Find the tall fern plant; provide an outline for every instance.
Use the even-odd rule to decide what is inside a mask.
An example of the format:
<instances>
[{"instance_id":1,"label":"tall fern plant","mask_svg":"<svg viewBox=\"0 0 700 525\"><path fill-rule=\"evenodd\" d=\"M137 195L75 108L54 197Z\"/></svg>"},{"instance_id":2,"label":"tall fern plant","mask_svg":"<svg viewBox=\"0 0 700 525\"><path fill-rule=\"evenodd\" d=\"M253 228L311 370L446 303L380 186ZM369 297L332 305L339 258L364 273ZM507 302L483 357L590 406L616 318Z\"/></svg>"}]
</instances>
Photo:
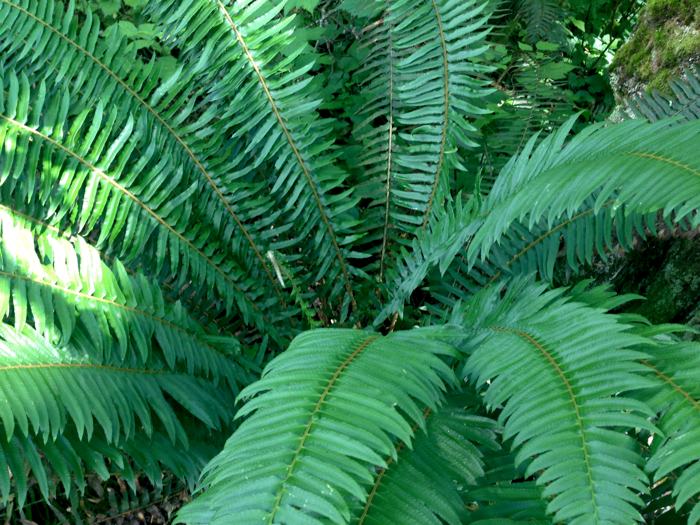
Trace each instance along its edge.
<instances>
[{"instance_id":1,"label":"tall fern plant","mask_svg":"<svg viewBox=\"0 0 700 525\"><path fill-rule=\"evenodd\" d=\"M562 251L569 272L618 244L630 248L632 232L654 235L658 217L684 228L696 228L700 222L700 123L692 117L591 125L572 136L577 114L554 130L561 115L544 116L539 133L519 133L516 153L497 167L487 193L459 194L452 183L466 169L463 152L481 148L479 125L494 89L488 52L495 7L478 0L342 2L367 53L353 73L358 91L350 129L328 117L319 93L314 59L283 2L153 1L143 10L177 65L167 73L157 58L148 59L113 26L105 37L98 16L52 0L0 0L0 423L0 491L4 505L22 507L33 484L47 501L84 491L86 475L119 476L134 486L134 469L143 469L155 485L166 468L201 493L177 517L183 523L388 524L546 522L635 523L671 507L689 523L700 522L700 389L700 345L679 339L682 325L652 326L639 316L611 312L633 298L586 285L563 289L552 271ZM407 302L420 307L405 316Z\"/></svg>"}]
</instances>

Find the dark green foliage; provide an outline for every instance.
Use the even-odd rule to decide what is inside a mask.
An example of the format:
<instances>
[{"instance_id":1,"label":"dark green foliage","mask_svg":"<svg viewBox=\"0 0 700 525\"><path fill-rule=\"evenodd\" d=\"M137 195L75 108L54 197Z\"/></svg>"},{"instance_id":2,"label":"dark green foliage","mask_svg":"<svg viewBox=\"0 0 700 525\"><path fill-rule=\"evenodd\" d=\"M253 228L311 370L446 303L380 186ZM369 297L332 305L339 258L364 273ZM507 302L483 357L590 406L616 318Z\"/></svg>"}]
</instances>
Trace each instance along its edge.
<instances>
[{"instance_id":1,"label":"dark green foliage","mask_svg":"<svg viewBox=\"0 0 700 525\"><path fill-rule=\"evenodd\" d=\"M617 295L584 279L567 288L568 278L670 228L691 238L700 220L700 159L696 77L672 82L673 97L654 93L629 105L636 118L608 126L611 95L605 78L610 55L636 15L637 2L427 0L153 1L56 3L52 0L0 0L0 497L8 520L88 522L126 517L146 505L195 496L174 518L176 523L360 524L631 523L678 518L693 525L700 521L699 344L682 340L683 325L650 325L675 319L655 307L628 306L637 295ZM660 280L644 289L656 305L674 301ZM694 287L698 278L693 262L673 278Z\"/></svg>"}]
</instances>

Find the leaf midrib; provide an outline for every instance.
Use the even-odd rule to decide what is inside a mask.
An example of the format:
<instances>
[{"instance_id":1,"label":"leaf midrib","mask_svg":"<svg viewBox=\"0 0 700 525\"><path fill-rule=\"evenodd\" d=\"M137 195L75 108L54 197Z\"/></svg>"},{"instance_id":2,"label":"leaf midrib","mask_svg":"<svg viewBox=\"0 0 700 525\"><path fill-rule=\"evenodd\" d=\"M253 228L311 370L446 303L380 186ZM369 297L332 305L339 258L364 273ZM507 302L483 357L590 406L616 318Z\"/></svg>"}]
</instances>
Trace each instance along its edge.
<instances>
[{"instance_id":1,"label":"leaf midrib","mask_svg":"<svg viewBox=\"0 0 700 525\"><path fill-rule=\"evenodd\" d=\"M379 338L379 336L374 336L364 340L358 347L338 368L329 381L309 417L309 420L302 435L300 442L295 452L292 460L289 466L278 495L274 504L268 520L268 525L272 524L276 513L279 508L282 498L286 489L286 483L291 476L295 467L301 451L315 421L314 416L319 410L325 399L341 373L371 342Z\"/></svg>"},{"instance_id":2,"label":"leaf midrib","mask_svg":"<svg viewBox=\"0 0 700 525\"><path fill-rule=\"evenodd\" d=\"M586 469L594 512L595 519L595 523L599 523L598 510L596 503L596 497L591 471L591 467L585 433L579 408L573 389L568 379L558 364L549 352L531 336L524 332L514 329L509 329L497 327L489 327L493 330L503 332L516 334L526 339L540 351L554 368L560 377L566 388L571 400L575 413L577 425L579 429L583 452L586 465Z\"/></svg>"},{"instance_id":3,"label":"leaf midrib","mask_svg":"<svg viewBox=\"0 0 700 525\"><path fill-rule=\"evenodd\" d=\"M443 164L447 131L449 107L449 74L446 41L436 0L432 1L439 30L443 54L444 76L444 88L445 92L444 103L444 119L441 146L435 180L428 203L422 226L421 231L425 230L434 198L435 193L439 182L442 164Z\"/></svg>"}]
</instances>

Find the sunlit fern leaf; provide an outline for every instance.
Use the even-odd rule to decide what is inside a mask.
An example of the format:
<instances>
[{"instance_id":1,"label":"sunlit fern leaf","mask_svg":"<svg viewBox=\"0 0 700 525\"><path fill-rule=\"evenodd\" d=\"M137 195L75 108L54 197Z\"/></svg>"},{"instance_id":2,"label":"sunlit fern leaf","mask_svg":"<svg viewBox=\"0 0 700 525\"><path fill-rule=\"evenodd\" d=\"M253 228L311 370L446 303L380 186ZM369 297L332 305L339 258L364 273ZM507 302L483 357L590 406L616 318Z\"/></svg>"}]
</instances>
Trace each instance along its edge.
<instances>
[{"instance_id":1,"label":"sunlit fern leaf","mask_svg":"<svg viewBox=\"0 0 700 525\"><path fill-rule=\"evenodd\" d=\"M686 505L692 507L687 523L694 524L700 521L700 504L696 501L700 490L700 391L700 344L692 342L683 342L675 343L664 341L656 346L643 348L649 356L640 362L648 368L650 377L656 379L657 387L644 391L644 399L660 417L657 425L663 434L654 436L651 446L652 455L646 466L646 471L653 474L655 483L667 477L673 478L672 494L675 506L680 510Z\"/></svg>"},{"instance_id":2,"label":"sunlit fern leaf","mask_svg":"<svg viewBox=\"0 0 700 525\"><path fill-rule=\"evenodd\" d=\"M75 245L64 238L47 233L41 234L36 238L39 254L31 231L13 223L14 216L0 210L1 239L0 286L0 318L11 314L15 328L21 331L27 321L52 344L65 345L78 336L89 345L88 353L106 361L130 361L145 363L162 360L171 371L186 371L190 374L209 376L217 385L221 380L235 395L241 386L250 383L249 374L219 347L223 348L227 338L216 339L217 343L207 343L205 334L197 333L196 327L178 304L166 304L158 287L151 284L141 275L130 276L118 260L113 263L114 272L102 261L96 251L80 237L76 237ZM157 351L154 357L154 339L157 343Z\"/></svg>"},{"instance_id":3,"label":"sunlit fern leaf","mask_svg":"<svg viewBox=\"0 0 700 525\"><path fill-rule=\"evenodd\" d=\"M543 497L548 499L547 510L556 521L571 519L579 522L632 524L642 520L639 509L643 504L637 493L648 493L646 475L638 466L643 464L636 441L622 430L629 427L658 431L647 419L655 414L647 405L624 395L627 391L647 388L654 383L639 373L643 366L635 361L647 356L631 348L646 341L601 309L591 308L562 296L562 289L543 293L545 287L529 285L526 280L510 281L504 297L500 300L501 285L476 296L455 314L470 332L468 354L463 374L486 389L484 401L490 408L504 407L498 418L504 426L504 440L514 436L513 446L519 448L516 463L532 458L525 477L539 473L537 483L544 486Z\"/></svg>"},{"instance_id":4,"label":"sunlit fern leaf","mask_svg":"<svg viewBox=\"0 0 700 525\"><path fill-rule=\"evenodd\" d=\"M31 84L42 80L46 83L49 100L65 87L70 93L69 115L75 115L103 101L106 120L113 104L120 108L120 116L114 124L115 129L124 129L124 116L132 114L142 135L137 147L151 156L156 145L160 156L141 168L148 172L155 165L160 173L150 173L151 193L165 189L175 195L195 191L198 198L181 203L177 230L183 234L183 224L198 229L196 237L187 239L206 252L200 270L203 274L208 265L227 268L221 261L234 259L256 278L267 279L266 287L284 303L283 297L262 256L270 242L264 234L279 213L270 209L272 202L263 183L250 178L254 158L240 149L223 143L222 138L232 125L226 120L213 118L225 109L211 103L205 108L198 102L193 83L204 64L189 69L181 62L171 76L165 76L155 59L146 65L137 55L135 45L128 46L117 25L112 27L108 38L101 38L99 19L88 9L84 20L77 23L74 0L66 7L51 0L38 2L3 0L0 4L0 46L5 70L27 74ZM92 229L104 211L100 244L112 241L120 228L113 228L116 213L116 224L128 216L115 210L116 191L109 201L110 189L103 183L89 186L93 192L99 190L99 197L95 204L84 209L76 226L80 229ZM170 239L170 257L164 261L167 234L158 231L157 253L138 261L157 274L165 263L174 277L190 255L180 253L177 240ZM30 196L34 189L33 182L29 180L17 190ZM131 206L129 223L137 219L140 208ZM230 165L233 161L251 166L235 171ZM206 251L203 247L198 238L206 239ZM143 181L137 181L137 187L144 188ZM151 227L145 239L154 233Z\"/></svg>"},{"instance_id":5,"label":"sunlit fern leaf","mask_svg":"<svg viewBox=\"0 0 700 525\"><path fill-rule=\"evenodd\" d=\"M266 367L261 380L243 391L240 396L250 399L237 414L244 415L253 413L232 436L221 454L208 466L205 481L211 487L178 515L177 523L258 523L262 520L272 523L320 523L324 520L348 524L353 500L364 504L368 496L362 484L372 484L378 474L377 467L386 467L385 458L396 458L395 439L405 441L410 448L413 440L412 422L425 429L422 406L435 410L442 399L443 381L452 382L452 370L439 358L455 351L424 336L425 332L397 333L384 337L367 332L337 329L308 331L297 337L288 350L276 358Z\"/></svg>"},{"instance_id":6,"label":"sunlit fern leaf","mask_svg":"<svg viewBox=\"0 0 700 525\"><path fill-rule=\"evenodd\" d=\"M516 5L517 13L523 17L527 32L527 41L533 45L539 41L557 40L564 35L563 26L563 22L566 18L566 13L562 5L564 3L560 0L517 0Z\"/></svg>"},{"instance_id":7,"label":"sunlit fern leaf","mask_svg":"<svg viewBox=\"0 0 700 525\"><path fill-rule=\"evenodd\" d=\"M636 96L631 100L627 100L627 112L634 118L645 118L653 122L664 118L677 117L679 121L694 120L700 118L700 67L696 66L695 70L685 69L686 81L673 77L669 82L669 87L673 92L675 97L655 90L651 93L645 92L640 96Z\"/></svg>"},{"instance_id":8,"label":"sunlit fern leaf","mask_svg":"<svg viewBox=\"0 0 700 525\"><path fill-rule=\"evenodd\" d=\"M339 295L355 306L349 279L351 275L363 275L347 261L360 255L351 251L351 244L359 236L353 231L359 221L349 212L357 202L346 182L347 175L332 162L338 155L332 139L330 121L319 119L316 110L321 103L310 84L311 77L307 74L313 63L296 70L291 65L303 50L303 42L295 41L290 28L292 17L278 17L285 3L238 2L197 0L192 2L153 1L147 9L153 20L163 24L163 44L178 47L180 59L199 67L194 83L202 92L203 104L226 104L226 108L217 112L221 122L226 123L221 140L229 141L241 153L224 167L232 173L245 173L259 166L267 166L264 176L254 179L271 192L279 218L267 222L275 227L264 234L266 239L278 238L268 244L271 250L301 249L306 259L315 263L303 266L304 275L299 277L302 288L326 278L331 295Z\"/></svg>"},{"instance_id":9,"label":"sunlit fern leaf","mask_svg":"<svg viewBox=\"0 0 700 525\"><path fill-rule=\"evenodd\" d=\"M64 430L69 420L75 425L79 437L86 435L89 440L95 429L94 419L103 430L107 440L113 442L118 440L122 427L128 439L137 428L143 428L148 436L154 431L151 411L155 412L171 440L186 446L188 439L180 422L164 393L211 428L220 428L220 421L229 421L232 416L232 396L221 389L215 389L212 384L190 375L170 372L158 367L106 361L87 352L89 342L76 339L73 345L58 347L50 344L27 325L20 331L6 324L0 324L0 372L2 376L0 400L0 415L8 441L16 431L26 437L31 431L56 439Z\"/></svg>"},{"instance_id":10,"label":"sunlit fern leaf","mask_svg":"<svg viewBox=\"0 0 700 525\"><path fill-rule=\"evenodd\" d=\"M120 238L122 249L119 255L129 263L145 252L154 260L165 261L166 247L172 261L180 266L171 266L171 271L177 271L180 279L190 280L213 295L215 289L224 299L228 310L236 308L246 322L262 328L267 319L255 302L265 295L264 289L231 260L220 254L212 261L213 245L207 243L209 231L198 237L199 227L187 228L196 182L179 194L175 189L183 174L182 167L173 173L166 169L169 160L160 156L154 142L147 142L147 123L142 117L138 121L114 107L105 116L102 102L98 103L96 109L88 108L75 117L68 117L70 102L69 93L61 88L49 99L44 81L32 88L26 75L9 73L2 79L9 95L0 94L0 136L4 137L5 148L0 154L0 182L8 199L25 184L17 185L18 181L34 179L40 157L42 162L37 179L37 191L27 195L26 200L42 202L44 214L57 221L62 217L95 225L104 212L100 226L100 236L114 240ZM140 144L143 148L139 154L134 151ZM267 331L276 332L268 323ZM152 236L157 229L157 240ZM120 121L124 128L117 129Z\"/></svg>"},{"instance_id":11,"label":"sunlit fern leaf","mask_svg":"<svg viewBox=\"0 0 700 525\"><path fill-rule=\"evenodd\" d=\"M650 124L638 120L624 122L613 126L591 125L578 134L562 149L561 145L567 136L560 131L550 136L530 154L527 150L509 164L509 175L502 177L486 199L483 211L488 213L483 226L475 236L468 250L469 259L474 260L481 253L482 258L487 257L491 247L516 219L529 227L537 223L544 214L550 227L565 214L572 218L590 196L595 194L594 214L598 213L609 200L613 199L612 210L625 206L625 214L646 215L662 209L665 219L674 214L675 221L687 220L691 228L698 224L700 217L691 213L700 203L700 152L696 146L696 138L700 131L700 123L696 121L665 127L663 121Z\"/></svg>"},{"instance_id":12,"label":"sunlit fern leaf","mask_svg":"<svg viewBox=\"0 0 700 525\"><path fill-rule=\"evenodd\" d=\"M443 523L461 524L466 516L466 510L459 493L465 484L474 484L477 478L484 476L481 447L493 449L498 449L494 434L495 422L487 418L476 416L456 407L446 407L435 413L426 410L427 433L420 433L412 443L412 450L407 449L402 442L397 448L398 461L387 460L387 469L381 470L369 492L369 496L365 505L356 511L352 524L402 524L415 523L439 525Z\"/></svg>"}]
</instances>

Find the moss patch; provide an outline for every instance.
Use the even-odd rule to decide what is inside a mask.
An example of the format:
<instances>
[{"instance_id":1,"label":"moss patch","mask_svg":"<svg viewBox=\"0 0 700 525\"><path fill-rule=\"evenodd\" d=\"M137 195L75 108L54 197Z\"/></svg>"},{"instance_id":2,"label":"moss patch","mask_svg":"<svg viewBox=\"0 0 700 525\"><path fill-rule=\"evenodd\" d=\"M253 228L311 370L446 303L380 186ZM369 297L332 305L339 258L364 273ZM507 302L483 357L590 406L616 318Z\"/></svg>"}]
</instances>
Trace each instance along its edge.
<instances>
[{"instance_id":1,"label":"moss patch","mask_svg":"<svg viewBox=\"0 0 700 525\"><path fill-rule=\"evenodd\" d=\"M683 68L691 64L700 62L700 0L649 0L642 14L635 32L625 45L620 48L612 64L612 68L617 72L619 78L618 85L624 90L636 85L644 85L649 90L655 88L669 93L668 82L670 75L680 76Z\"/></svg>"}]
</instances>

